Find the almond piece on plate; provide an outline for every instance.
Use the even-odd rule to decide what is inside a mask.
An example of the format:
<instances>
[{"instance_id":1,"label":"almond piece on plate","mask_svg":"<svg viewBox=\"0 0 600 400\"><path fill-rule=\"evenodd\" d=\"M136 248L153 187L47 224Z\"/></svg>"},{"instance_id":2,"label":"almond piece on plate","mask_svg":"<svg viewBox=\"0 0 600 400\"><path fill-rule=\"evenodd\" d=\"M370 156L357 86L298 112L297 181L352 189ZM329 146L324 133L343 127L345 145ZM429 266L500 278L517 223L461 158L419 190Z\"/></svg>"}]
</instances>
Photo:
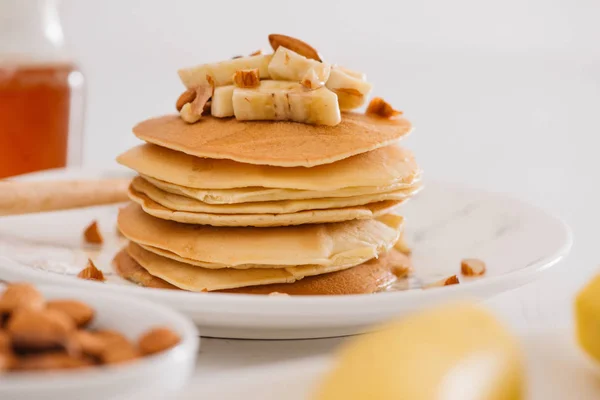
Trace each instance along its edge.
<instances>
[{"instance_id":1,"label":"almond piece on plate","mask_svg":"<svg viewBox=\"0 0 600 400\"><path fill-rule=\"evenodd\" d=\"M242 88L252 88L256 87L260 85L260 78L259 71L256 67L256 69L249 69L239 70L234 73L233 80L235 86Z\"/></svg>"},{"instance_id":2,"label":"almond piece on plate","mask_svg":"<svg viewBox=\"0 0 600 400\"><path fill-rule=\"evenodd\" d=\"M461 262L461 271L462 275L470 277L484 275L486 271L486 266L484 262L480 259L476 259L470 258L472 259L463 259Z\"/></svg>"},{"instance_id":3,"label":"almond piece on plate","mask_svg":"<svg viewBox=\"0 0 600 400\"><path fill-rule=\"evenodd\" d=\"M150 330L141 336L138 343L138 347L143 355L155 354L171 348L177 345L181 340L180 336L168 328L160 327L162 328L155 328Z\"/></svg>"},{"instance_id":4,"label":"almond piece on plate","mask_svg":"<svg viewBox=\"0 0 600 400\"><path fill-rule=\"evenodd\" d=\"M96 244L102 244L103 242L103 238L100 232L99 231L97 221L94 220L85 230L84 233L84 238L87 243Z\"/></svg>"},{"instance_id":5,"label":"almond piece on plate","mask_svg":"<svg viewBox=\"0 0 600 400\"><path fill-rule=\"evenodd\" d=\"M423 286L422 289L428 289L436 287L440 287L452 285L460 283L457 276L453 275L451 276L443 279Z\"/></svg>"},{"instance_id":6,"label":"almond piece on plate","mask_svg":"<svg viewBox=\"0 0 600 400\"><path fill-rule=\"evenodd\" d=\"M0 297L0 314L12 313L15 310L20 308L40 310L44 308L45 305L45 301L42 295L33 285L26 283L14 283L6 286L5 290Z\"/></svg>"},{"instance_id":7,"label":"almond piece on plate","mask_svg":"<svg viewBox=\"0 0 600 400\"><path fill-rule=\"evenodd\" d=\"M84 303L76 300L52 300L47 302L47 309L60 311L72 318L77 327L83 327L90 323L94 316L94 311L91 307Z\"/></svg>"},{"instance_id":8,"label":"almond piece on plate","mask_svg":"<svg viewBox=\"0 0 600 400\"><path fill-rule=\"evenodd\" d=\"M366 114L378 116L384 118L391 118L402 114L402 112L394 109L391 105L381 98L380 97L376 97L371 100L367 108Z\"/></svg>"},{"instance_id":9,"label":"almond piece on plate","mask_svg":"<svg viewBox=\"0 0 600 400\"><path fill-rule=\"evenodd\" d=\"M286 35L278 34L270 34L268 38L271 46L275 52L280 46L285 47L305 57L318 61L322 61L322 59L317 51L311 46L304 42L300 40Z\"/></svg>"},{"instance_id":10,"label":"almond piece on plate","mask_svg":"<svg viewBox=\"0 0 600 400\"><path fill-rule=\"evenodd\" d=\"M260 50L257 50L250 54L249 56L254 56L261 55L263 54L263 50L262 49L258 49Z\"/></svg>"},{"instance_id":11,"label":"almond piece on plate","mask_svg":"<svg viewBox=\"0 0 600 400\"><path fill-rule=\"evenodd\" d=\"M88 259L88 263L86 267L76 276L79 278L89 280L101 281L105 281L104 273L96 267L91 259Z\"/></svg>"},{"instance_id":12,"label":"almond piece on plate","mask_svg":"<svg viewBox=\"0 0 600 400\"><path fill-rule=\"evenodd\" d=\"M26 351L39 350L50 350L66 346L70 335L75 329L75 324L68 316L61 312L54 310L43 310L17 309L10 318L7 324L6 330L10 337L14 349Z\"/></svg>"}]
</instances>

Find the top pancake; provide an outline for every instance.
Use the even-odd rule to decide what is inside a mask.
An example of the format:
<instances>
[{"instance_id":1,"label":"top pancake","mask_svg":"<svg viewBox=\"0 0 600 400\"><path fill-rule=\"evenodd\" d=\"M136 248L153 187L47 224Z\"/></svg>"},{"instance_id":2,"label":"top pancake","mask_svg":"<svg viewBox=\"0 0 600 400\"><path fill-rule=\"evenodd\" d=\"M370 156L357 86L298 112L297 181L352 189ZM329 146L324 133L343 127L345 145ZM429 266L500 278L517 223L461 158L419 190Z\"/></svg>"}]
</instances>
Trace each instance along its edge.
<instances>
[{"instance_id":1,"label":"top pancake","mask_svg":"<svg viewBox=\"0 0 600 400\"><path fill-rule=\"evenodd\" d=\"M312 125L286 121L239 121L234 118L216 118L206 115L198 123L188 124L175 114L153 118L140 123L133 128L134 134L142 140L198 157L217 159L228 159L244 163L288 167L300 166L307 167L330 163L382 147L408 134L412 127L407 119L386 119L355 113L343 113L342 122L335 127Z\"/></svg>"}]
</instances>

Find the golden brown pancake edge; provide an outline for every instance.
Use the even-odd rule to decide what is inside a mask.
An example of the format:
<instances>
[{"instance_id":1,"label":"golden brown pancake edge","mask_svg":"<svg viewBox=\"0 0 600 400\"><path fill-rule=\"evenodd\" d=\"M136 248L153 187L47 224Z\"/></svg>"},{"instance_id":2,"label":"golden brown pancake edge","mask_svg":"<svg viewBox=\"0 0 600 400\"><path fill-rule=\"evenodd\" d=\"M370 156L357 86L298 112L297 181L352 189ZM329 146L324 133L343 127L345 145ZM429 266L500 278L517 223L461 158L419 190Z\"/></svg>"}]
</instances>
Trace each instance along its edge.
<instances>
[{"instance_id":1,"label":"golden brown pancake edge","mask_svg":"<svg viewBox=\"0 0 600 400\"><path fill-rule=\"evenodd\" d=\"M146 120L136 125L132 130L138 138L147 142L202 158L228 159L244 163L287 167L298 166L310 167L330 163L385 146L409 134L412 128L410 122L403 118L387 119L356 113L344 113L341 123L333 127L285 121L239 121L234 118L218 118L207 116L195 124L187 124L177 115L167 115Z\"/></svg>"},{"instance_id":2,"label":"golden brown pancake edge","mask_svg":"<svg viewBox=\"0 0 600 400\"><path fill-rule=\"evenodd\" d=\"M275 292L284 293L292 295L334 295L365 294L377 292L394 282L396 278L394 271L397 268L403 269L410 268L410 259L397 251L392 250L377 259L373 259L350 269L305 278L289 284L275 284L254 286L218 291L220 293L257 294L269 294ZM159 278L155 277L149 273L140 265L123 249L114 258L113 265L118 275L127 280L144 287L181 290Z\"/></svg>"}]
</instances>

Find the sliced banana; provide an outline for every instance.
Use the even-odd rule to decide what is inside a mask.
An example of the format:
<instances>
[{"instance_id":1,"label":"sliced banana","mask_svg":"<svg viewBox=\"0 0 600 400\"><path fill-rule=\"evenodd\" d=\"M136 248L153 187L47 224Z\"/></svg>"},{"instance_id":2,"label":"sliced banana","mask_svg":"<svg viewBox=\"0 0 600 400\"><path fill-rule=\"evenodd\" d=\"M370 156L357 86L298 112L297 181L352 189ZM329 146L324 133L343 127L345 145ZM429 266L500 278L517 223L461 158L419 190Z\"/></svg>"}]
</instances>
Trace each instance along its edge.
<instances>
[{"instance_id":1,"label":"sliced banana","mask_svg":"<svg viewBox=\"0 0 600 400\"><path fill-rule=\"evenodd\" d=\"M218 118L230 117L234 115L233 104L232 98L235 86L233 85L224 86L216 87L213 94L211 108L211 115Z\"/></svg>"},{"instance_id":2,"label":"sliced banana","mask_svg":"<svg viewBox=\"0 0 600 400\"><path fill-rule=\"evenodd\" d=\"M259 69L260 79L265 79L269 78L269 74L268 67L272 57L271 53L266 55L259 55L247 57L243 57L216 63L205 64L193 67L180 69L178 73L182 82L188 89L207 84L217 87L233 84L232 78L236 71L248 69Z\"/></svg>"},{"instance_id":3,"label":"sliced banana","mask_svg":"<svg viewBox=\"0 0 600 400\"><path fill-rule=\"evenodd\" d=\"M339 70L351 76L361 80L366 81L366 74L362 72L356 71L337 65L331 67Z\"/></svg>"},{"instance_id":4,"label":"sliced banana","mask_svg":"<svg viewBox=\"0 0 600 400\"><path fill-rule=\"evenodd\" d=\"M251 89L235 88L233 92L233 110L237 120L287 120L311 124L317 124L334 126L341 122L341 117L336 94L324 87L314 90L307 90L300 83L283 81L261 81L261 86Z\"/></svg>"},{"instance_id":5,"label":"sliced banana","mask_svg":"<svg viewBox=\"0 0 600 400\"><path fill-rule=\"evenodd\" d=\"M360 107L365 103L366 99L372 88L371 84L365 80L364 74L337 66L333 66L331 70L329 78L326 83L326 87L338 95L339 106L341 110L351 110Z\"/></svg>"},{"instance_id":6,"label":"sliced banana","mask_svg":"<svg viewBox=\"0 0 600 400\"><path fill-rule=\"evenodd\" d=\"M280 45L275 52L268 66L268 71L272 79L286 81L294 81L299 82L305 78L308 73L312 70L316 76L316 81L325 82L328 80L331 68L329 64L307 58Z\"/></svg>"},{"instance_id":7,"label":"sliced banana","mask_svg":"<svg viewBox=\"0 0 600 400\"><path fill-rule=\"evenodd\" d=\"M317 89L324 86L325 82L321 80L321 79L316 72L314 68L312 68L308 70L308 71L304 76L300 82L305 88L313 90L313 89Z\"/></svg>"}]
</instances>

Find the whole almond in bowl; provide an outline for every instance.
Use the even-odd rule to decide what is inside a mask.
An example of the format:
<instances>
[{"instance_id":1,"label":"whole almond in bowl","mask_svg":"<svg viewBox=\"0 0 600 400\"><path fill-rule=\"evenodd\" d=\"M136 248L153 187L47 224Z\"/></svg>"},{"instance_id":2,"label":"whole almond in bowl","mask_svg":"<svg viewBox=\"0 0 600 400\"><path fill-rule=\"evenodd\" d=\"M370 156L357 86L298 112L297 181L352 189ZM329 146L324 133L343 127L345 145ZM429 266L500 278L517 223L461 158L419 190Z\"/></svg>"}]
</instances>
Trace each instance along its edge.
<instances>
[{"instance_id":1,"label":"whole almond in bowl","mask_svg":"<svg viewBox=\"0 0 600 400\"><path fill-rule=\"evenodd\" d=\"M73 356L63 352L55 352L57 351L38 354L31 354L19 357L12 368L13 370L18 371L54 370L71 369L86 367L90 367L94 365L92 361L86 358Z\"/></svg>"},{"instance_id":2,"label":"whole almond in bowl","mask_svg":"<svg viewBox=\"0 0 600 400\"><path fill-rule=\"evenodd\" d=\"M45 304L43 296L33 285L26 283L14 283L8 285L4 291L0 296L0 314L11 313L18 308L36 309L38 310L43 308Z\"/></svg>"},{"instance_id":3,"label":"whole almond in bowl","mask_svg":"<svg viewBox=\"0 0 600 400\"><path fill-rule=\"evenodd\" d=\"M43 310L17 309L11 316L6 326L6 330L10 337L13 349L24 351L39 350L48 350L63 347L67 344L69 338L69 334L76 329L75 323L66 315L61 312L54 310Z\"/></svg>"},{"instance_id":4,"label":"whole almond in bowl","mask_svg":"<svg viewBox=\"0 0 600 400\"><path fill-rule=\"evenodd\" d=\"M77 327L83 327L90 323L94 316L94 311L91 307L84 303L76 300L68 300L53 300L47 302L47 309L59 311L69 316L74 322Z\"/></svg>"},{"instance_id":5,"label":"whole almond in bowl","mask_svg":"<svg viewBox=\"0 0 600 400\"><path fill-rule=\"evenodd\" d=\"M158 353L176 346L182 339L174 332L171 329L164 327L155 328L142 335L139 340L138 346L142 354L146 355Z\"/></svg>"},{"instance_id":6,"label":"whole almond in bowl","mask_svg":"<svg viewBox=\"0 0 600 400\"><path fill-rule=\"evenodd\" d=\"M98 358L104 353L109 344L104 338L98 335L94 332L90 332L85 330L77 330L72 336L74 341L77 342L83 354L93 357Z\"/></svg>"}]
</instances>

